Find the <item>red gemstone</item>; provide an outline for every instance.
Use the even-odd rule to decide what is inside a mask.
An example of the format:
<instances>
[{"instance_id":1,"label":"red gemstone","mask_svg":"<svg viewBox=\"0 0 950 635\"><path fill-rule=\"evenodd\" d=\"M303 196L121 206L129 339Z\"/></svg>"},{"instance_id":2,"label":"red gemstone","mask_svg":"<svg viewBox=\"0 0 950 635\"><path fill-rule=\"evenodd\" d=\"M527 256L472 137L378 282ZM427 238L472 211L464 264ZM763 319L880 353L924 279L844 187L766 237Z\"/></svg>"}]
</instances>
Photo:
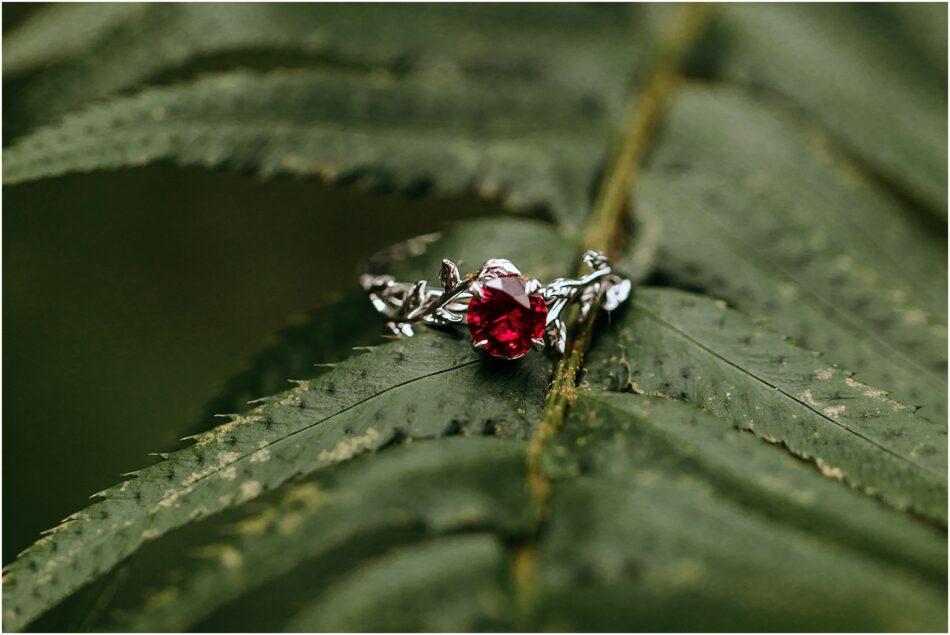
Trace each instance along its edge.
<instances>
[{"instance_id":1,"label":"red gemstone","mask_svg":"<svg viewBox=\"0 0 950 635\"><path fill-rule=\"evenodd\" d=\"M532 347L532 339L543 337L547 308L539 292L529 294L526 289L526 280L517 275L509 275L480 282L482 292L473 296L468 306L467 321L473 342L487 341L484 350L493 356L514 359L524 356Z\"/></svg>"}]
</instances>

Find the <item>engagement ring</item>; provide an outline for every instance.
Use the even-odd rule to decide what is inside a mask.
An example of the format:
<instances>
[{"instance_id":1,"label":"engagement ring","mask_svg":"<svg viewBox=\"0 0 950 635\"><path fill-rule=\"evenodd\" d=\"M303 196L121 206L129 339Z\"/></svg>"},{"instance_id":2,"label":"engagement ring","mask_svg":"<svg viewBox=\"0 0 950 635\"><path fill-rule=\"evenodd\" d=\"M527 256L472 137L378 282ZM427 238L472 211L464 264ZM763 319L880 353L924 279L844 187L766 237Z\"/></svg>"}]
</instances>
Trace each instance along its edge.
<instances>
[{"instance_id":1,"label":"engagement ring","mask_svg":"<svg viewBox=\"0 0 950 635\"><path fill-rule=\"evenodd\" d=\"M534 278L525 277L513 263L506 259L490 259L476 272L463 277L453 260L442 259L439 288L424 279L416 282L397 281L390 275L371 272L363 275L360 281L375 309L386 318L388 329L396 336L412 336L414 323L443 326L467 324L474 348L495 357L512 360L522 357L531 350L542 350L547 347L561 354L566 350L567 326L563 318L564 309L572 303L578 303L582 318L586 318L596 307L611 312L628 298L631 287L629 279L615 271L605 254L590 249L583 256L583 261L592 272L578 279L558 278L546 285ZM411 245L402 244L402 250L412 249Z\"/></svg>"}]
</instances>

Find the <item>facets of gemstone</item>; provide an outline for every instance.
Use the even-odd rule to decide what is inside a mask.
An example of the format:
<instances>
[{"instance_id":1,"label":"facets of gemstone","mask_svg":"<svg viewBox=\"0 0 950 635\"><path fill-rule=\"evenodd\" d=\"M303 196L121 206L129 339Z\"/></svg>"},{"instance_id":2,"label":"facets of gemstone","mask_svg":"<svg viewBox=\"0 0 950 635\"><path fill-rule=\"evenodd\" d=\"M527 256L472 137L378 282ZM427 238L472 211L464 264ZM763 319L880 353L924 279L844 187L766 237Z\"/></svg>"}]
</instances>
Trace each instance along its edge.
<instances>
[{"instance_id":1,"label":"facets of gemstone","mask_svg":"<svg viewBox=\"0 0 950 635\"><path fill-rule=\"evenodd\" d=\"M467 320L473 343L485 343L479 347L493 356L509 359L516 359L525 355L532 348L532 339L542 338L548 310L539 292L529 294L526 289L526 280L520 276L510 275L481 281L481 291L473 295L467 309Z\"/></svg>"}]
</instances>

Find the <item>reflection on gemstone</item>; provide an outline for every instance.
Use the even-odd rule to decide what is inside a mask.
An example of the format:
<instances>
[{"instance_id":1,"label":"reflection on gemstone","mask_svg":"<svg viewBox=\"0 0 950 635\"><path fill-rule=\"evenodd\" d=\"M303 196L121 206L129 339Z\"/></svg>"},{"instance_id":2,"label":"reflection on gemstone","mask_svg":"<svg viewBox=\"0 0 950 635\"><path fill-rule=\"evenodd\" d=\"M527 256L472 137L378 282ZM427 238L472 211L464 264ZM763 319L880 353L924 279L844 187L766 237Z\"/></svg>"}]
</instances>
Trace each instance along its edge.
<instances>
[{"instance_id":1,"label":"reflection on gemstone","mask_svg":"<svg viewBox=\"0 0 950 635\"><path fill-rule=\"evenodd\" d=\"M473 341L485 344L478 346L495 357L514 359L524 356L532 347L532 339L543 338L547 308L539 292L529 294L526 289L526 280L519 276L512 275L492 279L481 283L481 292L472 298L467 310L467 321Z\"/></svg>"}]
</instances>

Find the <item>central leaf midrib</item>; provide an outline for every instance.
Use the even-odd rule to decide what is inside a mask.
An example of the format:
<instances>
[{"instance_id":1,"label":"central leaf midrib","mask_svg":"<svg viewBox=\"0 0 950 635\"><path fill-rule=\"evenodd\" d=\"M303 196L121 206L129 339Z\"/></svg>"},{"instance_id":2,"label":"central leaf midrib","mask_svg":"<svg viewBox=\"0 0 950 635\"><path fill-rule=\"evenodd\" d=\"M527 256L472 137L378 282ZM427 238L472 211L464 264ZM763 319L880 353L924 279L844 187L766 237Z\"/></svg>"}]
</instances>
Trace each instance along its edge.
<instances>
[{"instance_id":1,"label":"central leaf midrib","mask_svg":"<svg viewBox=\"0 0 950 635\"><path fill-rule=\"evenodd\" d=\"M622 249L622 220L631 199L631 187L635 182L644 157L654 140L656 128L663 114L666 101L680 75L680 68L687 53L702 34L710 11L705 5L681 6L674 23L668 24L646 79L628 104L628 117L619 137L619 146L605 170L583 235L585 248L599 250L615 258ZM526 484L533 500L537 527L536 534L516 548L512 557L512 584L525 626L530 625L536 600L536 546L543 527L547 523L551 484L541 465L542 455L549 440L557 435L565 419L576 389L576 379L583 367L583 356L592 339L596 310L582 318L575 312L566 316L569 339L566 350L557 362L541 418L530 440L526 454L527 475Z\"/></svg>"}]
</instances>

